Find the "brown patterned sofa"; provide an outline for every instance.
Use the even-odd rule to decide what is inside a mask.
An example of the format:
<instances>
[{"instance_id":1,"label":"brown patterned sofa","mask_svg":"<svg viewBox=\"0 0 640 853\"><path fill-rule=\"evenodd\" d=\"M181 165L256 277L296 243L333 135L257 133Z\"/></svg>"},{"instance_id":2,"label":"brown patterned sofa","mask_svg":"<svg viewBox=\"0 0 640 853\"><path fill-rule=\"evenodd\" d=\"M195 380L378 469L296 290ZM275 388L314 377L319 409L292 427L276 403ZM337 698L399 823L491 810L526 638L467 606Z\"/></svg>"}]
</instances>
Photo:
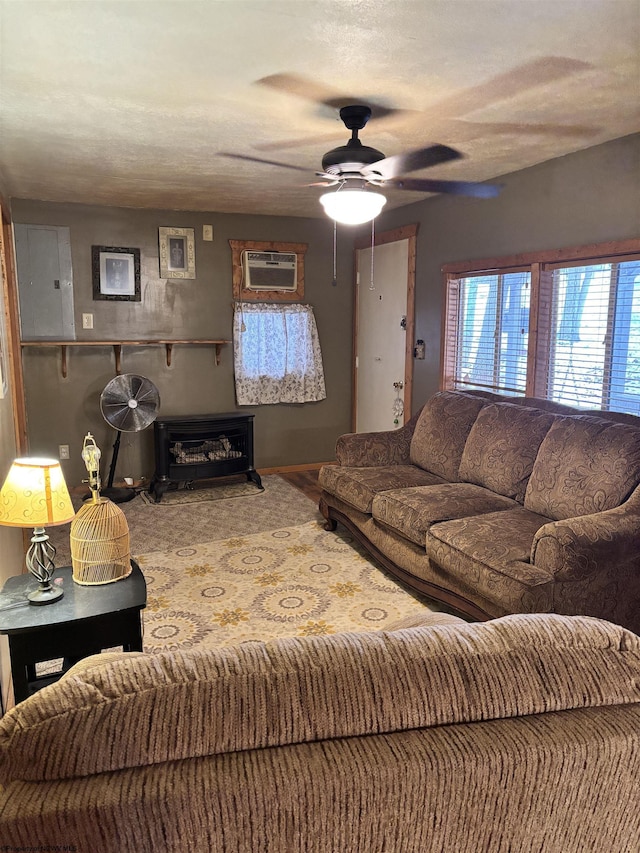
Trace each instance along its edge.
<instances>
[{"instance_id":1,"label":"brown patterned sofa","mask_svg":"<svg viewBox=\"0 0 640 853\"><path fill-rule=\"evenodd\" d=\"M336 450L337 464L322 467L319 478L323 490L320 506L329 530L342 522L386 568L411 587L473 618L484 619L520 612L552 612L602 617L640 633L640 417L605 412L587 413L535 398L508 398L490 394L443 391L434 395L404 427L394 431L340 436Z\"/></svg>"},{"instance_id":2,"label":"brown patterned sofa","mask_svg":"<svg viewBox=\"0 0 640 853\"><path fill-rule=\"evenodd\" d=\"M423 624L391 631L283 639L268 643L251 642L207 652L101 655L81 661L60 680L16 706L0 722L0 848L10 850L72 850L78 853L366 853L574 853L640 850L640 638L618 626L595 619L549 615L519 615L472 625L447 615L430 614Z\"/></svg>"}]
</instances>

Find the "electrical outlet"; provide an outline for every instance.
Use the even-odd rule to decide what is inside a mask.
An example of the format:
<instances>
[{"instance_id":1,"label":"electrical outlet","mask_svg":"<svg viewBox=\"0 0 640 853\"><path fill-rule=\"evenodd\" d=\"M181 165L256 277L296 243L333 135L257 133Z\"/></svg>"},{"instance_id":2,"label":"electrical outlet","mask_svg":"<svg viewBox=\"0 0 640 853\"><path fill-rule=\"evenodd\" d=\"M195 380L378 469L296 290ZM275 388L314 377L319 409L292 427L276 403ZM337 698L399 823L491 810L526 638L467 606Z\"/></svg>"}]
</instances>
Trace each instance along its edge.
<instances>
[{"instance_id":1,"label":"electrical outlet","mask_svg":"<svg viewBox=\"0 0 640 853\"><path fill-rule=\"evenodd\" d=\"M213 241L213 226L204 224L203 227L203 241Z\"/></svg>"},{"instance_id":2,"label":"electrical outlet","mask_svg":"<svg viewBox=\"0 0 640 853\"><path fill-rule=\"evenodd\" d=\"M59 460L69 460L69 445L64 445L59 445Z\"/></svg>"},{"instance_id":3,"label":"electrical outlet","mask_svg":"<svg viewBox=\"0 0 640 853\"><path fill-rule=\"evenodd\" d=\"M83 313L82 318L82 328L91 330L94 326L93 325L93 313Z\"/></svg>"}]
</instances>

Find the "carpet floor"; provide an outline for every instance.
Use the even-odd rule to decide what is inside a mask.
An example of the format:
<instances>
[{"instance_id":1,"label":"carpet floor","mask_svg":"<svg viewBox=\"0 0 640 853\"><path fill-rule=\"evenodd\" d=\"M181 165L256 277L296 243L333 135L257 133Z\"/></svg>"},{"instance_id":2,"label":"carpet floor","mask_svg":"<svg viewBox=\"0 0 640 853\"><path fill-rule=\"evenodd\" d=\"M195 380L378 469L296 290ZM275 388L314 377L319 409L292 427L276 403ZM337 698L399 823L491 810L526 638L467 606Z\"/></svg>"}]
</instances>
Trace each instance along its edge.
<instances>
[{"instance_id":1,"label":"carpet floor","mask_svg":"<svg viewBox=\"0 0 640 853\"><path fill-rule=\"evenodd\" d=\"M130 546L132 555L168 550L240 535L250 535L268 530L298 525L313 520L321 521L322 517L315 502L277 475L267 475L261 479L265 491L260 491L251 483L250 493L224 500L203 500L178 503L167 494L158 505L139 494L132 500L119 505L126 517L130 533ZM71 565L69 540L70 524L46 529L51 541L57 549L56 566ZM82 497L73 497L76 510L82 505ZM222 482L219 488L226 489L229 483ZM192 498L194 493L187 493L187 498Z\"/></svg>"}]
</instances>

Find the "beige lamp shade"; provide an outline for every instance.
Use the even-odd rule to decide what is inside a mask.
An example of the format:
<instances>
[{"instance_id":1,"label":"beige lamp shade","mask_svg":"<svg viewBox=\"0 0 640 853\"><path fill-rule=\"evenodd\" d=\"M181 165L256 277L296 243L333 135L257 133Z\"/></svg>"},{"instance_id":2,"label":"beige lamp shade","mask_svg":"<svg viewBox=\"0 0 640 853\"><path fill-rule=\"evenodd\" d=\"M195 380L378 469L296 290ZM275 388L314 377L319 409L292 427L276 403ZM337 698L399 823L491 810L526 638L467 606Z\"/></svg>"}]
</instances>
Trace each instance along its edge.
<instances>
[{"instance_id":1,"label":"beige lamp shade","mask_svg":"<svg viewBox=\"0 0 640 853\"><path fill-rule=\"evenodd\" d=\"M57 460L36 457L15 459L0 492L0 524L9 526L41 528L69 523L74 517L75 513L60 464Z\"/></svg>"}]
</instances>

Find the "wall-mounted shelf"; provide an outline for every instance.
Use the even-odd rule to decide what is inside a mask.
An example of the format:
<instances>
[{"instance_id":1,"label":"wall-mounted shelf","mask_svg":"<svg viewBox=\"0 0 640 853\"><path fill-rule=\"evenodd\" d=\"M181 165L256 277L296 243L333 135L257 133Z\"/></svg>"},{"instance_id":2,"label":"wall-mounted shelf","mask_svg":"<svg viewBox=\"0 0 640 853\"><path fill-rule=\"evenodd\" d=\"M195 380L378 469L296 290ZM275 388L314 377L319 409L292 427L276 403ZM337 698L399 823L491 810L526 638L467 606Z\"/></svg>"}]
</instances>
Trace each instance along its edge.
<instances>
[{"instance_id":1,"label":"wall-mounted shelf","mask_svg":"<svg viewBox=\"0 0 640 853\"><path fill-rule=\"evenodd\" d=\"M218 366L220 359L220 351L222 346L231 343L229 340L217 340L193 339L189 340L179 339L163 340L137 340L115 341L73 341L61 340L21 341L21 347L59 347L61 352L61 373L63 378L67 378L67 347L112 347L114 352L116 373L121 374L122 347L129 347L152 346L160 345L164 346L166 351L166 362L169 367L172 361L172 353L174 345L202 345L215 347L215 362Z\"/></svg>"}]
</instances>

